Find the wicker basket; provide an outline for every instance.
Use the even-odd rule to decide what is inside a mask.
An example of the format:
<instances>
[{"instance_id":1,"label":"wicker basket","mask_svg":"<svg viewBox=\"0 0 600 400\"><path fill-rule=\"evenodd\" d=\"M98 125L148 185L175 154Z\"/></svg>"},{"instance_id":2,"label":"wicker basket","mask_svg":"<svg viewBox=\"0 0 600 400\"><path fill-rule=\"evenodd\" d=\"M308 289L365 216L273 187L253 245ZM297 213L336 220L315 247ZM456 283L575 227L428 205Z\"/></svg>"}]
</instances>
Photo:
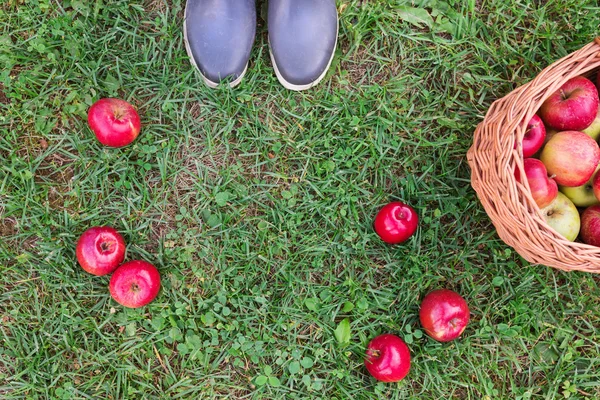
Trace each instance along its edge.
<instances>
[{"instance_id":1,"label":"wicker basket","mask_svg":"<svg viewBox=\"0 0 600 400\"><path fill-rule=\"evenodd\" d=\"M591 77L600 70L600 38L596 38L595 42L591 43L547 67L532 81L518 88L503 98L494 102L488 111L484 119L476 128L472 147L468 150L467 157L471 170L471 183L502 240L528 261L535 264L541 264L568 271L575 270L600 273L600 248L577 242L570 242L547 225L540 211L532 197L526 179L523 184L516 182L514 175L515 168L523 169L523 159L520 146L527 122L536 112L546 98L571 78L581 75ZM515 141L518 145L514 150Z\"/></svg>"}]
</instances>

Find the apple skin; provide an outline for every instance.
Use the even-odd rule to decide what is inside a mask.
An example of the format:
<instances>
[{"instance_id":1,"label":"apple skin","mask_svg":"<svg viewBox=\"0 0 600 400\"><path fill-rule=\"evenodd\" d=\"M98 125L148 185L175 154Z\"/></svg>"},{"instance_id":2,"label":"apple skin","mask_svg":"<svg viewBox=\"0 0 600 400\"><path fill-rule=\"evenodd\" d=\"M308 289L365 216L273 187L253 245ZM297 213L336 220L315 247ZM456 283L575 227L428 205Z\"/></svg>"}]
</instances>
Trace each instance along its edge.
<instances>
[{"instance_id":1,"label":"apple skin","mask_svg":"<svg viewBox=\"0 0 600 400\"><path fill-rule=\"evenodd\" d=\"M446 289L439 289L431 292L425 296L421 304L420 309L419 316L421 324L429 336L438 341L443 342L451 341L457 338L462 334L469 322L470 318L470 312L466 301L456 292Z\"/></svg>"},{"instance_id":2,"label":"apple skin","mask_svg":"<svg viewBox=\"0 0 600 400\"><path fill-rule=\"evenodd\" d=\"M599 204L600 202L597 197L596 190L600 196L600 181L598 181L598 189L595 189L594 182L600 168L600 164L590 179L583 185L575 187L571 187L559 186L559 191L566 195L577 207L588 207L595 204Z\"/></svg>"},{"instance_id":3,"label":"apple skin","mask_svg":"<svg viewBox=\"0 0 600 400\"><path fill-rule=\"evenodd\" d=\"M538 207L542 208L550 204L555 199L558 192L557 183L551 178L549 178L546 168L540 160L533 158L527 158L523 160L524 170L532 196ZM515 168L515 177L518 182L521 182L520 170Z\"/></svg>"},{"instance_id":4,"label":"apple skin","mask_svg":"<svg viewBox=\"0 0 600 400\"><path fill-rule=\"evenodd\" d=\"M114 300L125 307L136 308L144 306L151 302L158 294L161 286L160 275L155 266L145 261L139 260L134 260L125 263L115 270L111 278L109 284L109 291Z\"/></svg>"},{"instance_id":5,"label":"apple skin","mask_svg":"<svg viewBox=\"0 0 600 400\"><path fill-rule=\"evenodd\" d=\"M585 133L593 139L597 141L600 137L600 106L599 106L596 117L590 126L589 126L581 132Z\"/></svg>"},{"instance_id":6,"label":"apple skin","mask_svg":"<svg viewBox=\"0 0 600 400\"><path fill-rule=\"evenodd\" d=\"M571 130L580 131L588 127L594 120L597 114L599 103L598 89L589 79L579 76L569 80L558 90L549 96L540 107L539 114L546 125L560 131Z\"/></svg>"},{"instance_id":7,"label":"apple skin","mask_svg":"<svg viewBox=\"0 0 600 400\"><path fill-rule=\"evenodd\" d=\"M546 130L542 120L538 115L534 115L528 123L522 141L522 150L523 158L531 157L541 148L544 143L546 135Z\"/></svg>"},{"instance_id":8,"label":"apple skin","mask_svg":"<svg viewBox=\"0 0 600 400\"><path fill-rule=\"evenodd\" d=\"M398 244L403 242L413 235L417 228L418 224L418 216L415 210L408 205L401 202L391 202L384 206L378 213L374 221L374 229L383 241L389 244Z\"/></svg>"},{"instance_id":9,"label":"apple skin","mask_svg":"<svg viewBox=\"0 0 600 400\"><path fill-rule=\"evenodd\" d=\"M583 185L590 179L597 167L600 160L600 149L597 142L583 132L575 131L563 131L555 134L544 147L539 158L544 164L549 174L554 176L555 181L560 185L574 187Z\"/></svg>"},{"instance_id":10,"label":"apple skin","mask_svg":"<svg viewBox=\"0 0 600 400\"><path fill-rule=\"evenodd\" d=\"M106 275L112 272L123 262L125 254L126 246L123 238L114 228L104 226L88 228L80 237L76 246L76 256L79 264L88 273L98 276Z\"/></svg>"},{"instance_id":11,"label":"apple skin","mask_svg":"<svg viewBox=\"0 0 600 400\"><path fill-rule=\"evenodd\" d=\"M376 379L383 382L397 382L403 379L408 373L410 369L411 361L409 349L402 339L392 334L383 334L372 339L367 348L364 364L369 373Z\"/></svg>"},{"instance_id":12,"label":"apple skin","mask_svg":"<svg viewBox=\"0 0 600 400\"><path fill-rule=\"evenodd\" d=\"M133 106L124 100L113 98L103 98L94 103L90 108L88 112L88 124L100 142L104 145L112 147L123 147L133 142L137 137L141 129L141 123L139 115Z\"/></svg>"},{"instance_id":13,"label":"apple skin","mask_svg":"<svg viewBox=\"0 0 600 400\"><path fill-rule=\"evenodd\" d=\"M547 142L551 140L553 136L555 136L559 131L556 130L551 128L547 128L546 131L546 135L544 145L548 143Z\"/></svg>"},{"instance_id":14,"label":"apple skin","mask_svg":"<svg viewBox=\"0 0 600 400\"><path fill-rule=\"evenodd\" d=\"M547 224L558 233L570 241L574 241L578 236L580 228L580 216L578 211L574 204L563 194L559 192L555 200L548 206L540 210Z\"/></svg>"},{"instance_id":15,"label":"apple skin","mask_svg":"<svg viewBox=\"0 0 600 400\"><path fill-rule=\"evenodd\" d=\"M585 129L581 131L586 134L596 141L600 138L600 105L599 107L596 116L595 120ZM546 135L545 142L549 141L558 131L551 129L546 130ZM523 157L529 157L525 155L525 150ZM522 145L525 146L525 141Z\"/></svg>"},{"instance_id":16,"label":"apple skin","mask_svg":"<svg viewBox=\"0 0 600 400\"><path fill-rule=\"evenodd\" d=\"M581 228L580 232L582 241L587 244L595 246L600 246L600 205L594 205L585 209L581 215Z\"/></svg>"},{"instance_id":17,"label":"apple skin","mask_svg":"<svg viewBox=\"0 0 600 400\"><path fill-rule=\"evenodd\" d=\"M593 176L592 181L592 188L594 195L599 202L600 200L600 173L597 173ZM600 166L598 169L600 170Z\"/></svg>"}]
</instances>

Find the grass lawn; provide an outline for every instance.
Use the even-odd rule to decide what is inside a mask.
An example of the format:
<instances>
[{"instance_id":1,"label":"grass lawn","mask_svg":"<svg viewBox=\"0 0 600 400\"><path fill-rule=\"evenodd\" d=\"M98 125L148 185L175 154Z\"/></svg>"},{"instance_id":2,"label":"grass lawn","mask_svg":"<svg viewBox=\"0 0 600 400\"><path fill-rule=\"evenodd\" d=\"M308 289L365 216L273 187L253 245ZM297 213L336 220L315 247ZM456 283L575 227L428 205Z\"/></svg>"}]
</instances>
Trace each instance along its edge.
<instances>
[{"instance_id":1,"label":"grass lawn","mask_svg":"<svg viewBox=\"0 0 600 400\"><path fill-rule=\"evenodd\" d=\"M598 32L600 13L597 0L379 1L340 0L340 47L328 76L317 88L296 94L279 85L269 59L264 1L248 73L239 88L208 90L188 62L181 33L184 0L3 0L0 10L0 393L2 399L446 399L600 399L600 277L591 274L568 273L529 264L499 239L470 185L466 155L475 128L492 102L534 77L544 66L590 42ZM157 265L163 277L163 289L153 304L135 311L118 306L108 295L108 277L94 277L82 271L75 260L75 243L81 233L93 225L110 225L122 232L128 245L126 259L144 259ZM442 345L424 335L417 320L420 298L439 286L459 291L471 305L472 321L460 340ZM102 147L87 127L86 111L94 101L107 96L122 97L139 107L143 129L135 144L118 150ZM413 365L405 381L384 385L369 377L361 362L368 340L386 331L403 337L411 349ZM373 232L371 223L379 207L391 200L405 200L418 211L421 221L418 233L402 246L385 246ZM350 323L350 341L339 341L334 331L346 317Z\"/></svg>"}]
</instances>

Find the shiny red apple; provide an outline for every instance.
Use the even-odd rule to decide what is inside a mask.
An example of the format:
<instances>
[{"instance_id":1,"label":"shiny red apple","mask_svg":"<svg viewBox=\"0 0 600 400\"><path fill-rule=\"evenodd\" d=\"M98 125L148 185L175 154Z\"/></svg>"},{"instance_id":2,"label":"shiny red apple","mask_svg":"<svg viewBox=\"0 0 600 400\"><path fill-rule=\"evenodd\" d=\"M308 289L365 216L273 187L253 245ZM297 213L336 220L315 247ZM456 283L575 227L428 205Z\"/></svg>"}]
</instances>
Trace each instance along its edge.
<instances>
[{"instance_id":1,"label":"shiny red apple","mask_svg":"<svg viewBox=\"0 0 600 400\"><path fill-rule=\"evenodd\" d=\"M374 228L376 232L384 242L391 244L398 244L403 242L413 235L417 228L418 224L418 217L416 211L408 205L401 202L391 202L383 207L378 213L374 221Z\"/></svg>"},{"instance_id":2,"label":"shiny red apple","mask_svg":"<svg viewBox=\"0 0 600 400\"><path fill-rule=\"evenodd\" d=\"M534 115L528 123L522 141L522 153L524 158L530 157L534 155L542 146L545 140L546 134L546 130L542 120L538 115Z\"/></svg>"},{"instance_id":3,"label":"shiny red apple","mask_svg":"<svg viewBox=\"0 0 600 400\"><path fill-rule=\"evenodd\" d=\"M402 380L409 372L411 363L409 349L403 340L397 336L390 334L383 334L374 338L368 345L364 364L368 371L375 379L385 382L396 382Z\"/></svg>"},{"instance_id":4,"label":"shiny red apple","mask_svg":"<svg viewBox=\"0 0 600 400\"><path fill-rule=\"evenodd\" d=\"M563 131L555 134L545 145L540 155L540 159L546 167L547 171L550 175L554 175L554 179L559 185L573 187L580 186L586 183L592 176L600 161L600 149L597 142L585 133L577 131Z\"/></svg>"},{"instance_id":5,"label":"shiny red apple","mask_svg":"<svg viewBox=\"0 0 600 400\"><path fill-rule=\"evenodd\" d=\"M111 273L120 265L124 258L126 246L123 237L114 229L110 227L105 226L89 228L81 235L76 246L76 256L79 263L82 268L89 273L99 276L105 275Z\"/></svg>"},{"instance_id":6,"label":"shiny red apple","mask_svg":"<svg viewBox=\"0 0 600 400\"><path fill-rule=\"evenodd\" d=\"M579 76L569 80L559 89L548 97L540 107L539 114L546 125L559 131L572 130L580 131L586 129L595 119L599 103L599 97L598 90L592 81L586 78Z\"/></svg>"},{"instance_id":7,"label":"shiny red apple","mask_svg":"<svg viewBox=\"0 0 600 400\"><path fill-rule=\"evenodd\" d=\"M110 293L114 300L125 307L136 308L144 306L151 302L158 295L160 288L160 275L155 266L145 261L137 260L133 260L125 263L115 270L111 278L109 284Z\"/></svg>"},{"instance_id":8,"label":"shiny red apple","mask_svg":"<svg viewBox=\"0 0 600 400\"><path fill-rule=\"evenodd\" d=\"M527 158L523 160L523 168L530 188L531 194L538 207L542 208L547 206L556 198L558 191L557 183L553 179L549 177L545 166L540 160L532 158ZM518 182L522 182L520 171L517 167L515 170L515 177Z\"/></svg>"},{"instance_id":9,"label":"shiny red apple","mask_svg":"<svg viewBox=\"0 0 600 400\"><path fill-rule=\"evenodd\" d=\"M444 343L455 339L461 335L469 322L470 316L470 312L466 301L456 292L446 289L439 289L433 291L426 295L421 304L419 315L421 324L428 335L434 339Z\"/></svg>"},{"instance_id":10,"label":"shiny red apple","mask_svg":"<svg viewBox=\"0 0 600 400\"><path fill-rule=\"evenodd\" d=\"M600 246L600 205L594 205L585 209L581 215L581 224L580 235L583 242L590 245L596 246Z\"/></svg>"},{"instance_id":11,"label":"shiny red apple","mask_svg":"<svg viewBox=\"0 0 600 400\"><path fill-rule=\"evenodd\" d=\"M88 123L91 129L102 144L112 147L120 147L125 146L133 142L139 134L141 127L141 123L140 118L135 108L130 104L124 100L113 98L104 98L99 100L91 106L88 112Z\"/></svg>"}]
</instances>

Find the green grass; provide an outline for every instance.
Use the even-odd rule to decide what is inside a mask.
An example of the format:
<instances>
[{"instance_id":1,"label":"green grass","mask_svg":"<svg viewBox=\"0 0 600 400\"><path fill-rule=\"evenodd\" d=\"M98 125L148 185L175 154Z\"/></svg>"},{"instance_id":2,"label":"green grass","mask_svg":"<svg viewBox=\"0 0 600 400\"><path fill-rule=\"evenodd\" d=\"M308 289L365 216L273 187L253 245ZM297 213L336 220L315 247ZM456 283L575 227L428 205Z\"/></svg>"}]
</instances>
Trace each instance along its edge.
<instances>
[{"instance_id":1,"label":"green grass","mask_svg":"<svg viewBox=\"0 0 600 400\"><path fill-rule=\"evenodd\" d=\"M597 275L565 272L527 263L500 240L470 186L466 155L475 128L492 102L534 77L546 65L591 41L598 32L600 9L595 0L512 1L338 1L341 12L339 50L328 77L316 88L299 94L285 90L277 81L269 61L266 25L261 18L248 73L238 89L208 90L188 63L181 35L183 1L169 0L9 0L0 5L0 394L3 399L190 399L203 398L306 399L512 399L600 399L600 280ZM107 277L92 277L78 267L73 250L78 236L91 225L112 225L126 236L128 259L143 258L160 267L164 286L156 301L144 309L126 310L109 298ZM458 290L471 305L472 321L461 340L442 345L425 337L418 323L419 299L438 286ZM138 141L123 149L103 148L86 125L86 109L97 99L108 96L123 97L138 106L144 126ZM381 384L369 377L361 363L369 339L389 331L408 341L413 359L410 375L399 384ZM371 229L371 222L379 207L398 198L416 207L422 221L417 234L402 246L384 246ZM401 6L408 4L437 15L435 25L417 27L399 18ZM333 331L347 317L352 331L349 343L339 343Z\"/></svg>"}]
</instances>

